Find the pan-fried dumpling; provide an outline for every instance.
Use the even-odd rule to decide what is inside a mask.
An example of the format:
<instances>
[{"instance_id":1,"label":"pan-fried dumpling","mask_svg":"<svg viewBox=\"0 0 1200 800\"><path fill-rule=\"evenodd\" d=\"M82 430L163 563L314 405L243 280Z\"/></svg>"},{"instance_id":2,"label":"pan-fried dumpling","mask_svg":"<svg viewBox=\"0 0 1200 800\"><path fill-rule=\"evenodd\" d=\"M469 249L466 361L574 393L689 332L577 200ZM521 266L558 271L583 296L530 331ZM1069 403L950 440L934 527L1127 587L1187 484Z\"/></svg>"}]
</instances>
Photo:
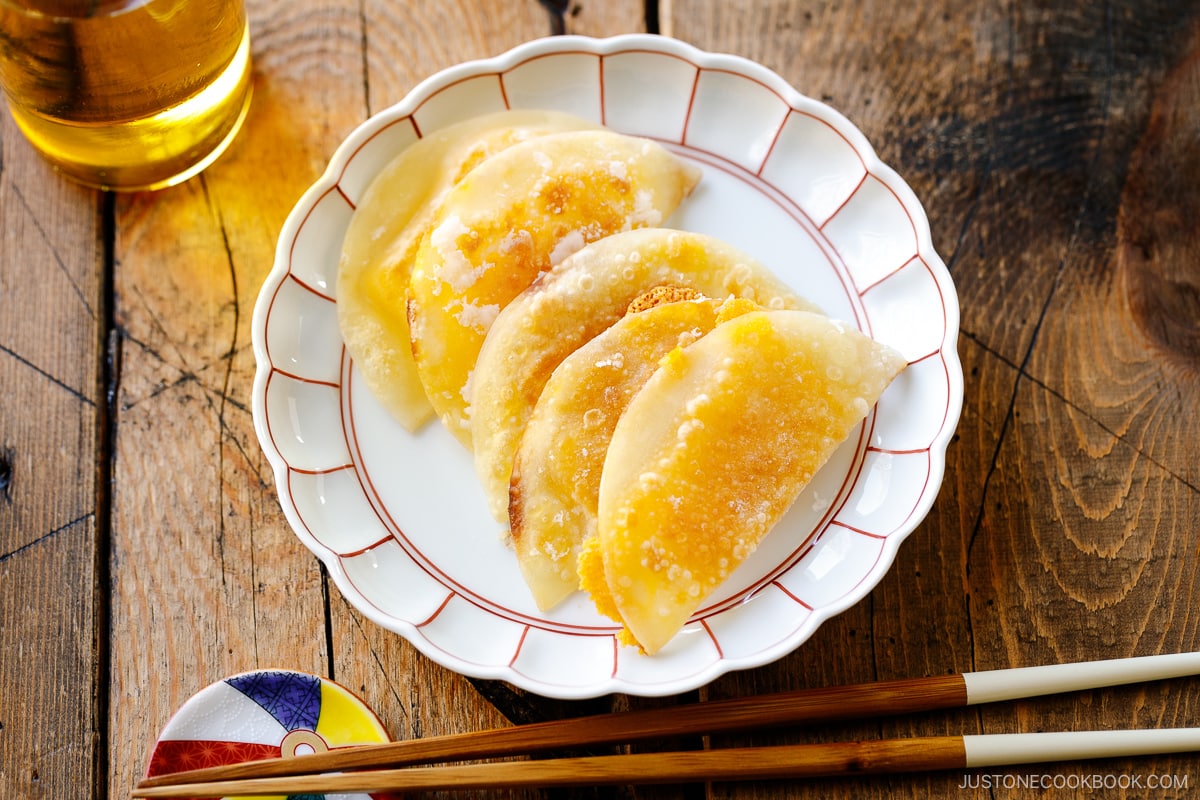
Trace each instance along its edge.
<instances>
[{"instance_id":1,"label":"pan-fried dumpling","mask_svg":"<svg viewBox=\"0 0 1200 800\"><path fill-rule=\"evenodd\" d=\"M589 242L621 231L662 224L697 183L700 172L652 141L602 130L555 134L513 146L479 164L449 192L437 212L437 219L418 251L410 283L408 310L411 336L418 372L435 411L449 430L469 447L470 377L485 337L499 311L543 272Z\"/></svg>"},{"instance_id":2,"label":"pan-fried dumpling","mask_svg":"<svg viewBox=\"0 0 1200 800\"><path fill-rule=\"evenodd\" d=\"M614 431L604 465L599 494L597 535L586 543L580 561L580 580L602 612L622 622L630 638L649 654L658 651L676 634L703 602L756 547L826 460L869 411L906 362L897 352L825 316L797 311L763 311L744 314L721 324L691 346L672 351L626 409Z\"/></svg>"},{"instance_id":3,"label":"pan-fried dumpling","mask_svg":"<svg viewBox=\"0 0 1200 800\"><path fill-rule=\"evenodd\" d=\"M547 611L580 587L576 567L580 545L595 532L601 474L611 434L629 401L656 370L659 360L677 347L688 345L714 328L719 321L759 307L750 300L731 298L725 302L704 298L695 291L676 287L658 287L632 303L628 314L561 361L548 380L522 434L512 470L509 517L514 549L524 578L540 609Z\"/></svg>"},{"instance_id":4,"label":"pan-fried dumpling","mask_svg":"<svg viewBox=\"0 0 1200 800\"><path fill-rule=\"evenodd\" d=\"M346 347L374 397L411 432L434 415L418 376L410 342L406 305L412 263L421 240L433 218L433 210L442 196L470 169L494 153L532 137L557 132L596 127L581 119L560 112L511 110L476 117L429 134L403 150L375 178L359 202L345 235L337 279L339 325Z\"/></svg>"},{"instance_id":5,"label":"pan-fried dumpling","mask_svg":"<svg viewBox=\"0 0 1200 800\"><path fill-rule=\"evenodd\" d=\"M472 419L476 469L492 512L499 522L508 519L510 474L516 449L525 425L550 374L567 355L622 317L628 305L641 294L660 284L690 288L716 300L734 296L751 300L765 308L816 308L744 252L708 235L653 227L612 236L588 245L534 283L499 314L480 352L472 380L473 394Z\"/></svg>"}]
</instances>

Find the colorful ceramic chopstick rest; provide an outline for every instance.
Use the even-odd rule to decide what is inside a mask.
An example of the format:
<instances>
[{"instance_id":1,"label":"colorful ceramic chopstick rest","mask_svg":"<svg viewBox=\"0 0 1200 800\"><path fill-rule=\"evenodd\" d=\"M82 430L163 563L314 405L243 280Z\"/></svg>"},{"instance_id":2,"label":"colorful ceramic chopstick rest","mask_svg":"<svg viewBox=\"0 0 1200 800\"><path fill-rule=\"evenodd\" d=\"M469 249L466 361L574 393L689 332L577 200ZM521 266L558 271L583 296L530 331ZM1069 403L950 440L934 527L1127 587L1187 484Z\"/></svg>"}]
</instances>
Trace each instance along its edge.
<instances>
[{"instance_id":1,"label":"colorful ceramic chopstick rest","mask_svg":"<svg viewBox=\"0 0 1200 800\"><path fill-rule=\"evenodd\" d=\"M269 758L301 756L347 746L390 742L390 737L375 712L354 694L333 681L310 674L287 670L258 670L232 675L208 686L189 699L168 721L154 746L147 770L147 777ZM380 800L389 795L361 794L346 796L344 800Z\"/></svg>"}]
</instances>

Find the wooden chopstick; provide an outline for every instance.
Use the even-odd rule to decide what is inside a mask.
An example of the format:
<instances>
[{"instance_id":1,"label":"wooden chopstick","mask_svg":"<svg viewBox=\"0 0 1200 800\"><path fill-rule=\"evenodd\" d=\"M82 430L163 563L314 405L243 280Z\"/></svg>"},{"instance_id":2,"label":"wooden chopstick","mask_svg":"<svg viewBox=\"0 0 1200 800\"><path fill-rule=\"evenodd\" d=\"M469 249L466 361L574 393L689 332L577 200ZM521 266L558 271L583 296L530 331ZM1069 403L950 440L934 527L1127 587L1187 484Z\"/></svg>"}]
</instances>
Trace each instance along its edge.
<instances>
[{"instance_id":1,"label":"wooden chopstick","mask_svg":"<svg viewBox=\"0 0 1200 800\"><path fill-rule=\"evenodd\" d=\"M774 727L786 725L928 711L1138 682L1200 674L1200 653L1186 653L996 670L802 690L655 709L598 715L490 730L380 744L338 748L297 758L269 759L149 777L138 783L138 790L193 783L303 775L360 769L377 770L414 764L459 761L692 735Z\"/></svg>"},{"instance_id":2,"label":"wooden chopstick","mask_svg":"<svg viewBox=\"0 0 1200 800\"><path fill-rule=\"evenodd\" d=\"M1200 728L1178 729L965 735L855 742L618 755L417 767L333 774L244 779L136 789L131 795L136 798L243 796L340 792L363 792L536 787L553 787L764 780L947 770L1068 760L1200 751Z\"/></svg>"}]
</instances>

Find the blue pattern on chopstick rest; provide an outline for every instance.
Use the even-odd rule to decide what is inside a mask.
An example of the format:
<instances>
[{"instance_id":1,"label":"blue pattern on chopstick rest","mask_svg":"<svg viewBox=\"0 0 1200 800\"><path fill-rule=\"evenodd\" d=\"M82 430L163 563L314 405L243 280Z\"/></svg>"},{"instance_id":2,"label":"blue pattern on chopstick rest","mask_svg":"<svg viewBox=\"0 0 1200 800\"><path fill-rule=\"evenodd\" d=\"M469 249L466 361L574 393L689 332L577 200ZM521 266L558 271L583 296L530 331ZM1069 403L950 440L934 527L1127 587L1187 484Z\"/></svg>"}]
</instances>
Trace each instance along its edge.
<instances>
[{"instance_id":1,"label":"blue pattern on chopstick rest","mask_svg":"<svg viewBox=\"0 0 1200 800\"><path fill-rule=\"evenodd\" d=\"M276 671L252 673L227 679L227 683L260 705L288 730L304 729L315 730L320 712L321 688L319 677Z\"/></svg>"}]
</instances>

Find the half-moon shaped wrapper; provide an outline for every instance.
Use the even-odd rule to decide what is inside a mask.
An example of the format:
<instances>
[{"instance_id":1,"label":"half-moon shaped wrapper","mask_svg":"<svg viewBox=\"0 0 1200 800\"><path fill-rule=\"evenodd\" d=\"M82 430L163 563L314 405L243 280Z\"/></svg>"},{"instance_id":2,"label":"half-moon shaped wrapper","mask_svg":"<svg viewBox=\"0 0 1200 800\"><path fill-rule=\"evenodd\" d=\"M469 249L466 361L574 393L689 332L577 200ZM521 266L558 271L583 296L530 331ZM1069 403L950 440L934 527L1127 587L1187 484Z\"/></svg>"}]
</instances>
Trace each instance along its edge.
<instances>
[{"instance_id":1,"label":"half-moon shaped wrapper","mask_svg":"<svg viewBox=\"0 0 1200 800\"><path fill-rule=\"evenodd\" d=\"M338 319L344 342L371 393L409 431L415 430L434 416L413 361L406 307L411 268L419 245L433 219L433 212L440 200L463 175L486 158L514 144L549 133L597 127L579 118L559 112L512 110L475 117L431 133L404 149L377 175L359 201L344 238L337 279Z\"/></svg>"},{"instance_id":2,"label":"half-moon shaped wrapper","mask_svg":"<svg viewBox=\"0 0 1200 800\"><path fill-rule=\"evenodd\" d=\"M742 297L766 308L817 309L751 257L721 240L704 234L651 227L609 237L584 247L528 288L499 314L480 352L472 380L473 394L472 419L476 469L492 512L499 522L508 519L510 475L520 436L550 374L567 355L620 319L633 299L656 286L689 287L710 298Z\"/></svg>"},{"instance_id":3,"label":"half-moon shaped wrapper","mask_svg":"<svg viewBox=\"0 0 1200 800\"><path fill-rule=\"evenodd\" d=\"M614 430L601 476L597 534L584 545L579 576L601 611L622 622L630 638L649 654L660 650L732 571L750 555L822 465L869 412L887 386L907 363L900 354L851 328L821 315L794 311L749 312L721 324L691 346L672 351L627 408Z\"/></svg>"},{"instance_id":4,"label":"half-moon shaped wrapper","mask_svg":"<svg viewBox=\"0 0 1200 800\"><path fill-rule=\"evenodd\" d=\"M673 286L648 292L648 301L636 300L628 314L565 358L550 376L520 438L510 486L510 524L514 549L524 578L540 609L549 610L580 587L576 564L582 542L595 534L601 473L612 432L631 399L656 370L660 359L677 347L685 346L712 330L720 320L758 308L751 300L715 301Z\"/></svg>"},{"instance_id":5,"label":"half-moon shaped wrapper","mask_svg":"<svg viewBox=\"0 0 1200 800\"><path fill-rule=\"evenodd\" d=\"M617 232L662 224L698 182L700 172L652 141L604 130L553 134L514 146L482 162L450 191L438 210L436 221L418 251L410 282L408 307L411 338L419 375L432 405L446 428L470 447L471 374L484 339L499 312L540 274L588 243Z\"/></svg>"}]
</instances>

